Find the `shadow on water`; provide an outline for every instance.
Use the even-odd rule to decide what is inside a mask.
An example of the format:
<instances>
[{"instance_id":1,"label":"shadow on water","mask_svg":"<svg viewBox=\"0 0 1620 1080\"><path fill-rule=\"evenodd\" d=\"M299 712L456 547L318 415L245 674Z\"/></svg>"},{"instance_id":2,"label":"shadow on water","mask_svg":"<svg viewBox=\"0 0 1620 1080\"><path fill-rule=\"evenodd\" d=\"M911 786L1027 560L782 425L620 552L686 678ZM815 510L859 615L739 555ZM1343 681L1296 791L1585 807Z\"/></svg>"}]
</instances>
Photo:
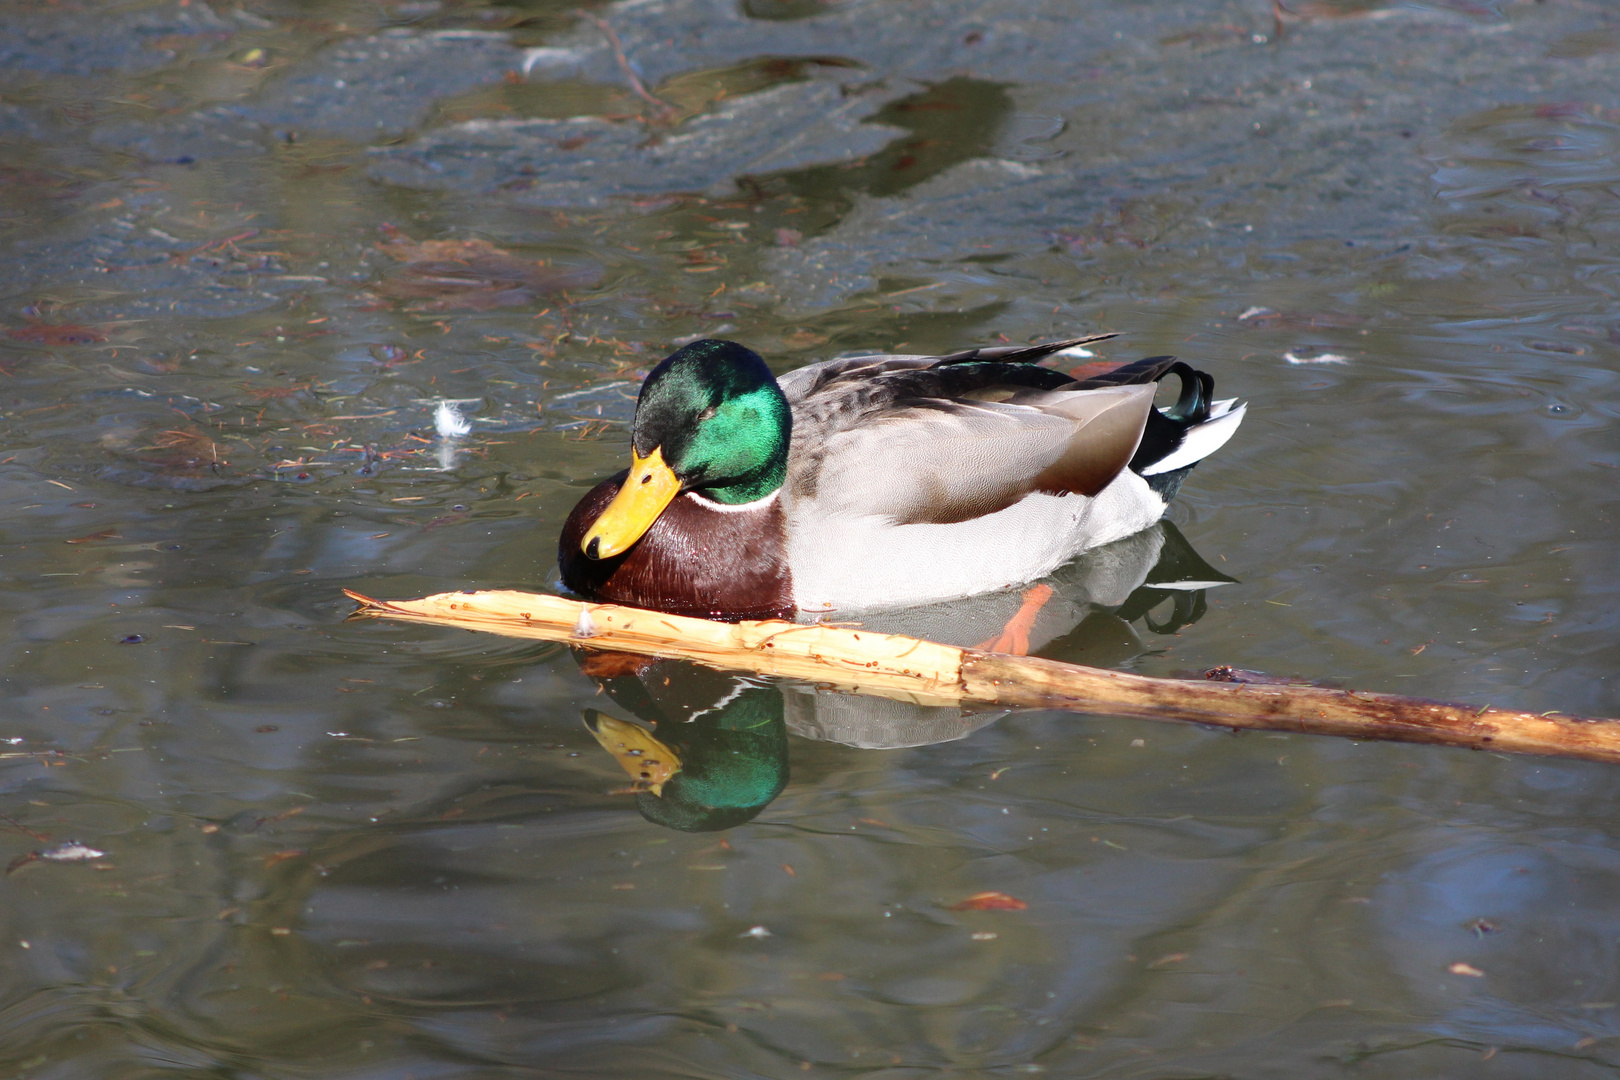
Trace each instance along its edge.
<instances>
[{"instance_id":1,"label":"shadow on water","mask_svg":"<svg viewBox=\"0 0 1620 1080\"><path fill-rule=\"evenodd\" d=\"M867 121L905 131L880 151L854 163L813 167L761 181L767 192L777 185L817 207L806 219L806 230L819 226L823 215L841 216L859 194L882 196L896 194L923 183L953 166L991 152L999 132L1013 114L1013 102L1005 86L958 75L884 106Z\"/></svg>"},{"instance_id":2,"label":"shadow on water","mask_svg":"<svg viewBox=\"0 0 1620 1080\"><path fill-rule=\"evenodd\" d=\"M792 221L794 231L809 236L839 221L861 196L893 196L914 188L960 164L990 154L1002 140L1013 139L1009 152L1018 157L1053 135L1050 117L1030 128L1030 117L1015 117L1012 97L1004 85L964 76L951 77L898 97L912 82L895 85L881 73L847 57L825 54L805 56L762 56L674 74L648 89L661 105L646 102L623 82L577 77L499 82L443 101L435 107L435 128L424 139L428 172L386 172L390 182L435 185L462 172L486 182L487 166L470 159L492 156L501 142L484 129L457 134L456 124L472 121L554 121L520 130L540 140L514 160L498 189L508 196L532 198L554 180L579 174L575 160L599 166L590 176L595 197L634 194L651 181L667 199L689 199L718 179L733 183L755 204L784 198L807 211ZM773 142L795 143L823 113L860 108L861 121L828 142L834 149L798 164L778 162L769 151ZM755 117L749 105L769 92L797 86L807 94L836 81L836 96L819 97L804 115L776 131ZM669 164L694 153L718 160L720 153L698 141L721 120L740 171L730 178L695 170L687 182ZM780 98L771 111L782 114L797 107Z\"/></svg>"}]
</instances>

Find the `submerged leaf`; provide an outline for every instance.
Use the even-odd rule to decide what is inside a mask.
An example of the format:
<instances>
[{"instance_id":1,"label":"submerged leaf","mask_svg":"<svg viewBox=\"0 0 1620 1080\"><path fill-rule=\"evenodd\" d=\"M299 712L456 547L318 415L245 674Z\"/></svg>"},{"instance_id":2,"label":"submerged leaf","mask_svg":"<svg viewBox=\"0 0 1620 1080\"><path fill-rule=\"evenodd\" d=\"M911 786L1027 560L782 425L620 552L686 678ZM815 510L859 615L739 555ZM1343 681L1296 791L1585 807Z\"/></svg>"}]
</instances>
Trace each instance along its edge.
<instances>
[{"instance_id":1,"label":"submerged leaf","mask_svg":"<svg viewBox=\"0 0 1620 1080\"><path fill-rule=\"evenodd\" d=\"M108 340L103 332L93 327L75 324L32 323L26 326L8 330L6 335L12 339L48 345L65 345L101 343Z\"/></svg>"},{"instance_id":2,"label":"submerged leaf","mask_svg":"<svg viewBox=\"0 0 1620 1080\"><path fill-rule=\"evenodd\" d=\"M454 309L482 310L523 305L539 295L592 285L601 277L597 267L556 267L515 256L482 239L414 241L393 226L383 226L389 240L378 247L403 264L389 277L371 288L373 292L395 299L421 301L416 307L438 310Z\"/></svg>"},{"instance_id":3,"label":"submerged leaf","mask_svg":"<svg viewBox=\"0 0 1620 1080\"><path fill-rule=\"evenodd\" d=\"M949 907L953 911L982 910L1025 910L1028 906L1026 902L999 891L985 891L973 895Z\"/></svg>"}]
</instances>

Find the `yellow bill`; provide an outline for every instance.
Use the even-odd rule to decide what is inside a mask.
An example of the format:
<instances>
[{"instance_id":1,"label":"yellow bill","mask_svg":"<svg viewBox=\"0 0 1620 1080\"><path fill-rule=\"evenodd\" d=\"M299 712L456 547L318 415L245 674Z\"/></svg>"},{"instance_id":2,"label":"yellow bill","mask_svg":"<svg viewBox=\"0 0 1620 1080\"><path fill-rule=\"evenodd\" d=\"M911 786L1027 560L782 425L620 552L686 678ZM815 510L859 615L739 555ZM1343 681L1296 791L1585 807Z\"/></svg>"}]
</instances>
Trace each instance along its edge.
<instances>
[{"instance_id":1,"label":"yellow bill","mask_svg":"<svg viewBox=\"0 0 1620 1080\"><path fill-rule=\"evenodd\" d=\"M639 457L632 450L632 467L621 489L581 540L581 549L590 558L603 559L615 556L629 549L652 525L667 506L681 491L681 483L662 459L661 448L655 448L646 458Z\"/></svg>"},{"instance_id":2,"label":"yellow bill","mask_svg":"<svg viewBox=\"0 0 1620 1080\"><path fill-rule=\"evenodd\" d=\"M637 785L661 797L663 785L682 768L682 764L677 754L641 726L591 710L586 710L585 723L597 740L615 759Z\"/></svg>"}]
</instances>

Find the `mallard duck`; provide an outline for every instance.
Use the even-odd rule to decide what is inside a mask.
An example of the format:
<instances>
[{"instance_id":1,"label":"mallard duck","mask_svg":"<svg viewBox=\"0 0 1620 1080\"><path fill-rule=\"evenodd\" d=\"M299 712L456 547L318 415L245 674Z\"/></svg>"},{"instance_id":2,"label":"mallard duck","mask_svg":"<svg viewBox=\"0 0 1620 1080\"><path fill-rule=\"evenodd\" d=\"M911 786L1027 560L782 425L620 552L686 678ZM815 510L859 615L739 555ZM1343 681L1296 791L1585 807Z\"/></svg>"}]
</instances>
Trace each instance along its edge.
<instances>
[{"instance_id":1,"label":"mallard duck","mask_svg":"<svg viewBox=\"0 0 1620 1080\"><path fill-rule=\"evenodd\" d=\"M1035 361L1112 335L1097 335L1039 345L977 348L942 356L868 355L810 364L776 379L759 355L735 342L701 339L674 352L647 374L632 425L632 466L593 488L575 507L562 529L559 558L563 585L586 598L720 619L764 618L901 606L950 599L1037 580L1081 551L1133 534L1159 520L1191 466L1227 442L1244 415L1245 407L1211 399L1213 379L1172 357L1152 357L1080 380ZM1157 382L1173 373L1180 379L1180 398L1167 410L1152 407Z\"/></svg>"}]
</instances>

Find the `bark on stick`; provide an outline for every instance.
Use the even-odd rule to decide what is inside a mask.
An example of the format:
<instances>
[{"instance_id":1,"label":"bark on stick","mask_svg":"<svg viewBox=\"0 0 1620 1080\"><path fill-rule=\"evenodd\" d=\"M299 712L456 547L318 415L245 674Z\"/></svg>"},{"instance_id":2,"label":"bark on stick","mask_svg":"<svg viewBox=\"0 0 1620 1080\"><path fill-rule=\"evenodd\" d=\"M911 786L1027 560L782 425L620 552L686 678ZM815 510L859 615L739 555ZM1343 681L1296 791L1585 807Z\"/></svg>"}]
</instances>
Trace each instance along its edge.
<instances>
[{"instance_id":1,"label":"bark on stick","mask_svg":"<svg viewBox=\"0 0 1620 1080\"><path fill-rule=\"evenodd\" d=\"M353 615L427 623L606 650L694 661L718 668L786 676L858 693L901 699L921 704L1052 709L1229 727L1423 743L1620 763L1620 721L1475 707L1402 696L1299 685L1161 679L1031 657L996 654L848 627L774 620L721 623L608 604L594 604L517 591L445 593L408 601L382 601L344 590L361 605Z\"/></svg>"}]
</instances>

